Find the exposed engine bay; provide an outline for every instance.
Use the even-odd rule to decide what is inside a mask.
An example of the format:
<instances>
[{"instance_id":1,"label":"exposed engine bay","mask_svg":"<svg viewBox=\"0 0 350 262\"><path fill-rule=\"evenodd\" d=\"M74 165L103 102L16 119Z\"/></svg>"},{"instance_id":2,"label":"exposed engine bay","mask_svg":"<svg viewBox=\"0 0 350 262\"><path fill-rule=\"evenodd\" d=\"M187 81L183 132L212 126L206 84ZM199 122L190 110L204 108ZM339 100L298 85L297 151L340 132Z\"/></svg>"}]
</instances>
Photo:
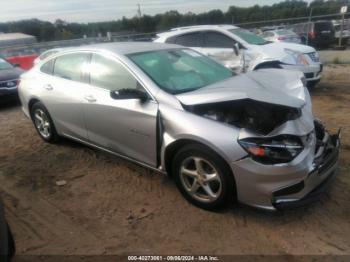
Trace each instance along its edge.
<instances>
[{"instance_id":1,"label":"exposed engine bay","mask_svg":"<svg viewBox=\"0 0 350 262\"><path fill-rule=\"evenodd\" d=\"M241 99L243 100L228 101L217 103L204 104L191 106L185 106L187 110L201 116L214 120L250 130L263 135L266 135L285 122L289 120L295 120L301 116L301 109L279 105L266 103L248 99Z\"/></svg>"}]
</instances>

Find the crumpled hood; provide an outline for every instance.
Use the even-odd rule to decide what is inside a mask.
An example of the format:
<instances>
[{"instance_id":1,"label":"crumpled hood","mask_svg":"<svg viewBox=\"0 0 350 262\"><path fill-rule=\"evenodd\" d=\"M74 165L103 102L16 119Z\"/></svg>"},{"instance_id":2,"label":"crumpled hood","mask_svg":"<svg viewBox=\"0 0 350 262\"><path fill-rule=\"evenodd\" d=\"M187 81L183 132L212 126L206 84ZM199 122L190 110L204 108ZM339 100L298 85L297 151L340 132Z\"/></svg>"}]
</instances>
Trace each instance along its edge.
<instances>
[{"instance_id":1,"label":"crumpled hood","mask_svg":"<svg viewBox=\"0 0 350 262\"><path fill-rule=\"evenodd\" d=\"M292 43L276 42L278 43L273 43L265 45L255 45L253 48L256 52L261 53L263 53L264 58L268 58L272 60L279 60L281 61L285 59L288 54L284 49L288 49L302 53L311 53L316 51L314 48L306 45Z\"/></svg>"},{"instance_id":2,"label":"crumpled hood","mask_svg":"<svg viewBox=\"0 0 350 262\"><path fill-rule=\"evenodd\" d=\"M179 101L186 105L206 104L243 99L250 99L262 102L298 108L302 107L306 103L305 92L301 79L303 75L299 72L295 71L290 71L279 69L265 69L246 73L248 74L238 75L228 79L191 92L180 94L176 96Z\"/></svg>"}]
</instances>

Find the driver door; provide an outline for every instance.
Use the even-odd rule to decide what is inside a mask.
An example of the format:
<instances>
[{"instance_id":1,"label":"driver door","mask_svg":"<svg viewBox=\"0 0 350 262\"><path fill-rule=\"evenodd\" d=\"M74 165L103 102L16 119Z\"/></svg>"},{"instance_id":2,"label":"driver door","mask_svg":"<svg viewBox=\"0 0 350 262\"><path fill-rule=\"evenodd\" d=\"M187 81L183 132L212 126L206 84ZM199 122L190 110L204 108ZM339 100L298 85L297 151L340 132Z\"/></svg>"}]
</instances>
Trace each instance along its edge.
<instances>
[{"instance_id":1,"label":"driver door","mask_svg":"<svg viewBox=\"0 0 350 262\"><path fill-rule=\"evenodd\" d=\"M90 86L84 95L86 102L84 108L88 137L91 143L109 150L155 167L157 162L157 138L156 134L158 106L157 102L150 98L146 101L141 101L138 99L115 99L111 97L111 91L117 91L123 89L138 89L142 91L147 92L140 84L131 72L123 65L115 59L106 57L99 54L92 54L89 68L90 74Z\"/></svg>"}]
</instances>

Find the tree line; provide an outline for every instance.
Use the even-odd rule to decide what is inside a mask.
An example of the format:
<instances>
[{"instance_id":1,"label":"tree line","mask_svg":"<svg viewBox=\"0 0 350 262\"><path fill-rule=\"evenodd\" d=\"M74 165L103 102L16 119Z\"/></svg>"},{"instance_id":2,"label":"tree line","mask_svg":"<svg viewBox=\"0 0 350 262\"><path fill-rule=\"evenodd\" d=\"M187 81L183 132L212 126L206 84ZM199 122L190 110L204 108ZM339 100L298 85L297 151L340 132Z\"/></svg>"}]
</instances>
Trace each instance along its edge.
<instances>
[{"instance_id":1,"label":"tree line","mask_svg":"<svg viewBox=\"0 0 350 262\"><path fill-rule=\"evenodd\" d=\"M128 18L124 17L118 20L104 22L82 23L68 23L59 19L53 23L36 19L23 20L3 23L0 23L0 32L8 33L13 32L20 32L36 36L39 41L46 41L79 38L85 36L94 37L100 34L104 35L108 32L133 33L143 32L142 33L161 31L167 30L174 27L205 24L236 24L248 22L276 19L284 19L309 16L311 7L313 15L322 15L334 13L339 13L340 7L346 5L350 5L350 0L315 0L309 4L301 0L286 0L286 1L267 6L256 5L249 7L244 7L230 6L226 12L219 10L213 10L203 13L195 14L191 12L181 14L177 11L170 11L152 16L148 15L144 15L140 17L136 16L132 18Z\"/></svg>"}]
</instances>

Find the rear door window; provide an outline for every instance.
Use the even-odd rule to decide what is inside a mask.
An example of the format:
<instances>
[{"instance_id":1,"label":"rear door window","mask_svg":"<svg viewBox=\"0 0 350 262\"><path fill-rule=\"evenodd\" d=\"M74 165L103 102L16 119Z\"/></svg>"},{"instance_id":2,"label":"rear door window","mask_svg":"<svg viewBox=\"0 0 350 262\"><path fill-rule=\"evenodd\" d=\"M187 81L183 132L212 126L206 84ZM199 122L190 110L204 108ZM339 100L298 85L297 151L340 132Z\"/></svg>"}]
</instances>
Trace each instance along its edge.
<instances>
[{"instance_id":1,"label":"rear door window","mask_svg":"<svg viewBox=\"0 0 350 262\"><path fill-rule=\"evenodd\" d=\"M88 53L74 53L72 54L68 54L57 57L55 61L54 69L53 73L55 76L69 80L83 82L83 69L87 62L89 55Z\"/></svg>"},{"instance_id":2,"label":"rear door window","mask_svg":"<svg viewBox=\"0 0 350 262\"><path fill-rule=\"evenodd\" d=\"M210 32L210 31L204 33L204 45L205 47L214 48L233 48L235 41L229 37L221 33L215 32Z\"/></svg>"}]
</instances>

